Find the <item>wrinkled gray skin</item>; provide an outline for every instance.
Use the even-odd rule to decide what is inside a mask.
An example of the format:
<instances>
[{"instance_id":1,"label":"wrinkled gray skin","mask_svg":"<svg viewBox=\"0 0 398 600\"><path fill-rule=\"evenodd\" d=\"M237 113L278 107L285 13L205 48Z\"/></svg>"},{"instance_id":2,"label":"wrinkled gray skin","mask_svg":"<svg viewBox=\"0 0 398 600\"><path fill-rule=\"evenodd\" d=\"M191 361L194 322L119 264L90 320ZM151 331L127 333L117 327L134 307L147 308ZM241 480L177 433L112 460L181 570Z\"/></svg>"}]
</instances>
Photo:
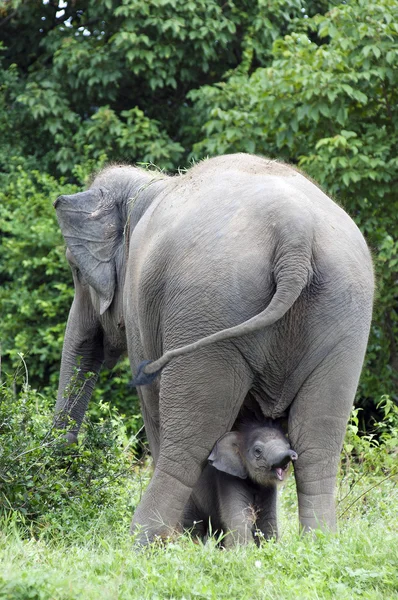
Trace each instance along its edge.
<instances>
[{"instance_id":1,"label":"wrinkled gray skin","mask_svg":"<svg viewBox=\"0 0 398 600\"><path fill-rule=\"evenodd\" d=\"M277 488L286 478L291 461L297 460L297 455L290 447L286 437L280 429L271 422L260 423L252 420L240 424L239 430L228 432L217 442L208 459L210 464L205 467L185 509L183 521L184 527L190 529L194 535L203 538L210 532L223 532L222 545L227 548L237 544L257 543L260 535L264 540L277 535Z\"/></svg>"},{"instance_id":2,"label":"wrinkled gray skin","mask_svg":"<svg viewBox=\"0 0 398 600\"><path fill-rule=\"evenodd\" d=\"M162 359L146 368L147 373L164 365L161 376L139 390L146 431L155 465L154 475L133 517L132 528L138 543L146 543L156 536L165 536L181 525L183 510L217 440L231 429L242 405L255 404L265 418L288 417L288 437L299 457L295 464L300 523L304 530L336 527L334 491L339 456L364 357L371 318L373 287L372 263L366 243L350 217L307 178L290 167L255 156L236 154L205 160L183 174L172 178L130 167L110 167L98 175L86 192L58 198L55 204L74 278L75 294L66 329L56 410L61 425L67 413L78 423L68 436L75 439L94 384L94 377L77 397L66 390L79 355L81 379L88 370L97 373L103 363L111 367L127 348L133 374L142 360Z\"/></svg>"}]
</instances>

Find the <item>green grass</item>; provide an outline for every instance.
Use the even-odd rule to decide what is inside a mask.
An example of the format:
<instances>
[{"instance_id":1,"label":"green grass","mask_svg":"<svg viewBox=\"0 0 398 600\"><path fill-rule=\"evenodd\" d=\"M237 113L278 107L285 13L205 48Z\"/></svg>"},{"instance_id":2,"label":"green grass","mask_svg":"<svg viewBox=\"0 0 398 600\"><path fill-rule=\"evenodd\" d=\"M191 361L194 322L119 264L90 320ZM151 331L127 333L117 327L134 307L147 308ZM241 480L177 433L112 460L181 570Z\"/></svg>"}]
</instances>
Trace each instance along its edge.
<instances>
[{"instance_id":1,"label":"green grass","mask_svg":"<svg viewBox=\"0 0 398 600\"><path fill-rule=\"evenodd\" d=\"M137 553L128 534L129 514L122 514L116 519L113 507L105 508L87 528L84 518L63 525L64 530L48 529L37 539L11 517L3 524L0 539L0 598L24 599L85 600L178 598L229 599L298 599L337 598L341 600L355 598L377 599L398 598L398 494L396 477L385 478L381 469L376 473L365 463L350 469L340 483L339 496L346 499L339 503L339 513L348 509L340 519L339 535L299 536L294 481L292 476L281 495L280 510L280 541L266 543L260 548L238 548L232 551L220 551L212 540L205 545L195 543L186 535L162 548L156 546ZM131 494L135 505L141 492L137 483L132 480L125 494ZM143 469L144 478L148 479L147 471Z\"/></svg>"},{"instance_id":2,"label":"green grass","mask_svg":"<svg viewBox=\"0 0 398 600\"><path fill-rule=\"evenodd\" d=\"M353 410L348 426L337 493L340 531L337 535L317 533L312 536L299 537L294 477L290 478L280 495L280 540L263 543L262 547L238 548L232 551L219 550L213 538L205 545L196 543L187 535L176 538L164 547L154 546L137 552L129 535L129 522L151 475L150 463L135 461L138 454L134 439L127 436L123 418L106 404L102 405L99 423L87 423L82 429L79 446L66 448L59 432L53 430L52 401L24 385L17 396L12 387L3 384L0 390L0 599L27 600L196 599L349 599L353 598L380 599L398 598L398 472L397 463L398 407L387 397L382 397L383 421L374 424L371 432L359 434L358 409Z\"/></svg>"}]
</instances>

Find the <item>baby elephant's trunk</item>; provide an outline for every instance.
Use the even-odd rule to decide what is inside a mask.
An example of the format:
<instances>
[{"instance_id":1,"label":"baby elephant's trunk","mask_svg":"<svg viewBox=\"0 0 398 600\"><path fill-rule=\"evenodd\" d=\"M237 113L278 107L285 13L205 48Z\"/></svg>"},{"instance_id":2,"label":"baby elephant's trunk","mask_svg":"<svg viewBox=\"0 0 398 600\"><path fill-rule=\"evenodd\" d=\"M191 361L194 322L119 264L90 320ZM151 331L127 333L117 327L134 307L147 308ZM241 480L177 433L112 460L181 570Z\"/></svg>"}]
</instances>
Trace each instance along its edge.
<instances>
[{"instance_id":1,"label":"baby elephant's trunk","mask_svg":"<svg viewBox=\"0 0 398 600\"><path fill-rule=\"evenodd\" d=\"M290 449L282 451L275 459L272 466L272 470L276 475L277 479L282 482L284 481L287 475L290 462L296 461L298 457L297 453Z\"/></svg>"},{"instance_id":2,"label":"baby elephant's trunk","mask_svg":"<svg viewBox=\"0 0 398 600\"><path fill-rule=\"evenodd\" d=\"M298 456L297 453L290 449L284 451L277 456L274 460L272 466L272 468L276 469L277 468L285 468L289 463L291 461L293 462L297 460Z\"/></svg>"}]
</instances>

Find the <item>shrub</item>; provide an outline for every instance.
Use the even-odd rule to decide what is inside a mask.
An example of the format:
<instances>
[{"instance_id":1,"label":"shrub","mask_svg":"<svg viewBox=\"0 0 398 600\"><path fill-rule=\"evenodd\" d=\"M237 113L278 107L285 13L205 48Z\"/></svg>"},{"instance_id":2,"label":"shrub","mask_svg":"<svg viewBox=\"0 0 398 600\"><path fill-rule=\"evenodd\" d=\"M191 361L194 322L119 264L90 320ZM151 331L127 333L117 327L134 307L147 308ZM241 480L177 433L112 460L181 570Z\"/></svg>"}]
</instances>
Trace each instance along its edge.
<instances>
[{"instance_id":1,"label":"shrub","mask_svg":"<svg viewBox=\"0 0 398 600\"><path fill-rule=\"evenodd\" d=\"M381 420L374 420L365 433L360 430L360 413L363 409L354 407L348 425L343 450L338 498L338 508L339 518L352 516L354 510L358 515L370 510L369 504L370 492L383 497L383 491L390 482L391 487L398 476L397 461L398 417L398 408L390 398L391 397L384 395L376 407L381 415ZM386 500L381 498L378 507L379 512L384 510L386 506Z\"/></svg>"},{"instance_id":2,"label":"shrub","mask_svg":"<svg viewBox=\"0 0 398 600\"><path fill-rule=\"evenodd\" d=\"M78 190L77 186L68 185L38 171L25 172L22 160L15 159L10 166L10 173L1 177L0 204L0 303L1 309L0 336L2 347L3 368L12 373L20 361L18 353L29 354L29 369L36 386L42 387L56 382L61 355L63 334L69 309L73 296L73 286L68 265L65 259L65 247L52 204L58 195L72 193Z\"/></svg>"},{"instance_id":3,"label":"shrub","mask_svg":"<svg viewBox=\"0 0 398 600\"><path fill-rule=\"evenodd\" d=\"M381 415L381 419L375 420L373 422L366 432L360 430L360 413L363 409L359 407L353 408L347 430L343 451L344 455L343 467L346 472L352 462L360 465L366 460L368 470L378 473L382 470L383 473L388 474L396 471L398 428L398 406L393 402L389 396L383 395L376 408Z\"/></svg>"},{"instance_id":4,"label":"shrub","mask_svg":"<svg viewBox=\"0 0 398 600\"><path fill-rule=\"evenodd\" d=\"M133 462L136 457L137 447L135 438L128 439L123 421L117 410L104 403L101 407L101 415L96 424L87 419L83 425L79 445L66 446L63 431L54 430L52 400L23 383L20 393L15 394L15 379L0 385L0 513L12 513L15 520L29 526L37 533L49 528L71 529L76 527L86 529L89 523L103 511L107 513L107 520L119 522L121 516L128 517L131 512L129 496L134 469ZM18 371L17 380L21 379Z\"/></svg>"}]
</instances>

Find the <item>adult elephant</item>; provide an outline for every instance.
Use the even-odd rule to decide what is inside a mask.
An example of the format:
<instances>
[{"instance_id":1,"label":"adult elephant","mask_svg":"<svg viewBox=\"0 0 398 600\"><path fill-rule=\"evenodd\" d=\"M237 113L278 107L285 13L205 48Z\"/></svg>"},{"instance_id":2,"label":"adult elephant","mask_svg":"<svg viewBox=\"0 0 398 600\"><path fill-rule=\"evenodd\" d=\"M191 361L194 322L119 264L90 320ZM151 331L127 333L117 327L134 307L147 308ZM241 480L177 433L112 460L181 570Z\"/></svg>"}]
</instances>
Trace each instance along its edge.
<instances>
[{"instance_id":1,"label":"adult elephant","mask_svg":"<svg viewBox=\"0 0 398 600\"><path fill-rule=\"evenodd\" d=\"M245 154L234 154L203 161L181 175L170 177L133 167L112 166L99 173L87 191L57 198L55 204L74 278L75 294L66 330L56 411L59 422L68 414L78 423L68 434L74 440L84 415L95 378L86 381L77 396L69 386L78 359L81 379L89 371L97 374L102 364L112 365L127 348L133 374L141 362L155 359L154 364L143 364L137 383L146 430L155 464L154 475L135 513L131 527L143 544L178 527L186 504L216 441L232 427L242 406L251 405L272 420L287 415L290 444L299 457L294 466L302 528L336 528L334 492L340 452L363 361L370 326L374 283L371 259L365 241L351 218L313 183L288 165Z\"/></svg>"}]
</instances>

